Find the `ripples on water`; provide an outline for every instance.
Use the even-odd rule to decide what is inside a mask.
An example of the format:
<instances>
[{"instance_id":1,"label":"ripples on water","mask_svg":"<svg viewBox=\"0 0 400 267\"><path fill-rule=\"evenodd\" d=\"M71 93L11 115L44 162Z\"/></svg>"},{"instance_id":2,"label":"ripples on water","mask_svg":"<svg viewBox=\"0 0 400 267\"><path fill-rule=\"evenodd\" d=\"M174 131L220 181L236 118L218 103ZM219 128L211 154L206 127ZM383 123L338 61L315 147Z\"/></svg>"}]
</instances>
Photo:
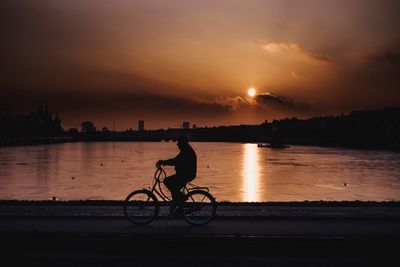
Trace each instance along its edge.
<instances>
[{"instance_id":1,"label":"ripples on water","mask_svg":"<svg viewBox=\"0 0 400 267\"><path fill-rule=\"evenodd\" d=\"M224 143L191 143L198 155L198 177L194 182L200 185L207 186L219 201L263 201L368 200L379 201L400 200L400 154L382 151L362 151L345 149L295 146L285 149L258 148L256 144ZM19 147L8 147L0 148L0 199L24 199L35 200L50 199L54 196L61 200L94 199L105 199L122 200L130 191L151 185L155 161L170 158L177 154L178 150L174 142L108 142L106 143L71 143L51 145ZM173 167L166 167L167 174L173 174Z\"/></svg>"}]
</instances>

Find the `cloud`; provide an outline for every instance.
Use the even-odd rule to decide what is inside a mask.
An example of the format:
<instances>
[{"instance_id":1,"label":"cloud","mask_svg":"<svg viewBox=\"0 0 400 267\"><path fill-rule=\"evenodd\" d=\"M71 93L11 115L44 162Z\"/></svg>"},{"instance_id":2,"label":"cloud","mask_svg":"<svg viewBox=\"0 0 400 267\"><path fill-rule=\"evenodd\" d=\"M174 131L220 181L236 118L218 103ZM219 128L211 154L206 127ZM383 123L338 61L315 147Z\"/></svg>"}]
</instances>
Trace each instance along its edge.
<instances>
[{"instance_id":1,"label":"cloud","mask_svg":"<svg viewBox=\"0 0 400 267\"><path fill-rule=\"evenodd\" d=\"M283 53L291 51L295 51L299 50L299 49L298 45L294 44L279 43L271 42L270 43L264 44L262 46L263 49L272 54Z\"/></svg>"},{"instance_id":2,"label":"cloud","mask_svg":"<svg viewBox=\"0 0 400 267\"><path fill-rule=\"evenodd\" d=\"M322 54L307 50L299 46L298 44L294 43L283 43L273 42L269 42L261 45L261 48L267 52L271 54L278 55L278 54L289 55L299 56L304 58L307 60L311 60L319 62L327 63L332 62L333 58L325 54Z\"/></svg>"},{"instance_id":3,"label":"cloud","mask_svg":"<svg viewBox=\"0 0 400 267\"><path fill-rule=\"evenodd\" d=\"M219 105L231 111L234 111L245 107L251 105L250 99L239 96L234 96L232 97L220 97L216 98L213 102L218 105Z\"/></svg>"},{"instance_id":4,"label":"cloud","mask_svg":"<svg viewBox=\"0 0 400 267\"><path fill-rule=\"evenodd\" d=\"M316 108L309 104L301 101L296 101L292 99L267 92L257 95L253 98L249 97L236 96L230 97L220 97L213 101L215 105L216 104L231 112L241 111L248 110L253 110L261 112L272 111L280 111L286 114L297 112L299 116L311 113L316 111Z\"/></svg>"}]
</instances>

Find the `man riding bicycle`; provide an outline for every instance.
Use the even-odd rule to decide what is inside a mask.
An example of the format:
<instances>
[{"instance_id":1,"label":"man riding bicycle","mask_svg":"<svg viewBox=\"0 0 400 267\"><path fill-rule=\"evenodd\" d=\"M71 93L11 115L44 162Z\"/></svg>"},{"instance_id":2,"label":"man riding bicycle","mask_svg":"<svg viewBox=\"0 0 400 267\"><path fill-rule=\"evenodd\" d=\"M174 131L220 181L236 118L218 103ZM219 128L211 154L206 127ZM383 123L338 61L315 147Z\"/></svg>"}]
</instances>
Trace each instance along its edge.
<instances>
[{"instance_id":1,"label":"man riding bicycle","mask_svg":"<svg viewBox=\"0 0 400 267\"><path fill-rule=\"evenodd\" d=\"M164 183L171 193L172 195L172 204L170 210L172 214L176 207L183 199L185 195L180 191L187 183L191 181L196 177L197 167L197 157L195 152L189 144L188 138L185 136L180 136L177 141L177 145L180 151L180 153L174 158L166 160L159 160L156 165L158 166L163 165L175 166L176 174L169 176L164 179ZM180 207L174 212L179 212L181 207Z\"/></svg>"}]
</instances>

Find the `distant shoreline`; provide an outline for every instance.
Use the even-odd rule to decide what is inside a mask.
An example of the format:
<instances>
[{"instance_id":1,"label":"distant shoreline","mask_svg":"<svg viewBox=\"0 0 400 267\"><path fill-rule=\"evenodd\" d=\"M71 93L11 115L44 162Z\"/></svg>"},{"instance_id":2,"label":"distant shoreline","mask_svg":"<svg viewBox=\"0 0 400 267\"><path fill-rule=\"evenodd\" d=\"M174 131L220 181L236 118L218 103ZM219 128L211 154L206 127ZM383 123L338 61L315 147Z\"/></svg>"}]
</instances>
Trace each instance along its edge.
<instances>
[{"instance_id":1,"label":"distant shoreline","mask_svg":"<svg viewBox=\"0 0 400 267\"><path fill-rule=\"evenodd\" d=\"M16 142L6 141L0 141L0 148L5 147L21 147L26 146L49 145L54 144L77 143L85 143L108 142L169 142L174 140L152 139L134 139L118 138L114 139L102 138L83 138L57 137L51 138L45 138L29 139ZM354 150L372 150L394 152L400 152L400 148L393 148L374 146L358 146L325 144L309 143L293 142L289 142L284 145L295 146L305 146L327 148L356 149ZM264 141L256 140L193 140L190 142L201 142L242 143L253 143L257 144L262 143L262 144L269 143ZM273 147L268 149L274 149Z\"/></svg>"},{"instance_id":2,"label":"distant shoreline","mask_svg":"<svg viewBox=\"0 0 400 267\"><path fill-rule=\"evenodd\" d=\"M76 128L63 129L61 121L58 115L54 116L46 109L39 108L38 112L27 115L14 115L6 113L0 115L0 122L4 129L0 134L0 146L12 146L74 142L121 142L172 141L183 135L187 136L190 141L201 142L212 142L267 143L287 145L297 145L327 147L334 147L369 150L375 150L400 151L400 129L399 125L400 107L390 107L376 110L353 111L346 115L315 117L307 119L287 118L278 120L266 121L260 124L247 124L204 127L190 127L186 125L181 128L156 129L150 130L143 127L134 130L132 128L120 131L111 130L106 127L96 128L92 121L82 122L80 129Z\"/></svg>"}]
</instances>

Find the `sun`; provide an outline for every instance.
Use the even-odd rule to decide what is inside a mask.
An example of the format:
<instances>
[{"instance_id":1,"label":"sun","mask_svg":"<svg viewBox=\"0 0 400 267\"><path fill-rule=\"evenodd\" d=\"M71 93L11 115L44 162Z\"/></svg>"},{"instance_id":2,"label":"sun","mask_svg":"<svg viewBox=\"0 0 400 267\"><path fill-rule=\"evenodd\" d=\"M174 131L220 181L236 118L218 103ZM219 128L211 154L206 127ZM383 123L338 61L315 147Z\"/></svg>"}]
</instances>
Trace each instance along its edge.
<instances>
[{"instance_id":1,"label":"sun","mask_svg":"<svg viewBox=\"0 0 400 267\"><path fill-rule=\"evenodd\" d=\"M249 88L247 93L249 93L247 94L251 97L254 97L256 94L256 90L253 88Z\"/></svg>"}]
</instances>

